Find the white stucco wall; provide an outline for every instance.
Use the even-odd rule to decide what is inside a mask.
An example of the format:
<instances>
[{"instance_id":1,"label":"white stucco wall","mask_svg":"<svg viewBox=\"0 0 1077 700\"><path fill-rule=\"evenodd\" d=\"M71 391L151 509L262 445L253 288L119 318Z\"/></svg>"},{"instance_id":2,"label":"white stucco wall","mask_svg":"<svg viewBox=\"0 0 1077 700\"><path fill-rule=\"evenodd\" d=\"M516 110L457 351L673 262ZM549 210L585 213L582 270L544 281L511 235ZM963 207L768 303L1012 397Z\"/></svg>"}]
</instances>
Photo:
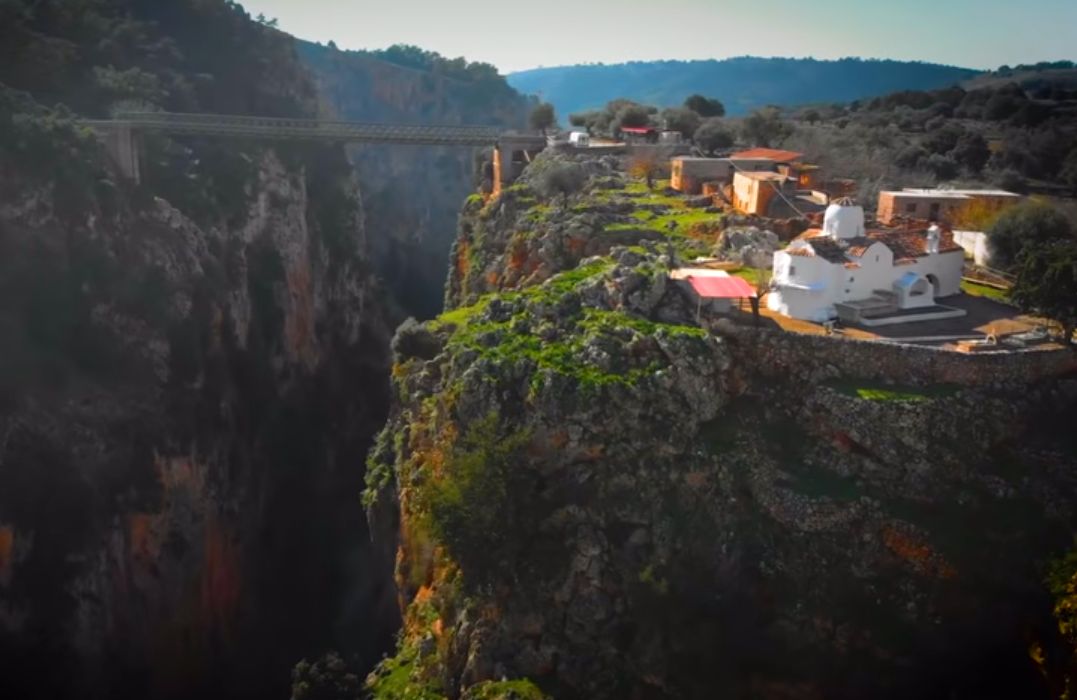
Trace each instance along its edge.
<instances>
[{"instance_id":1,"label":"white stucco wall","mask_svg":"<svg viewBox=\"0 0 1077 700\"><path fill-rule=\"evenodd\" d=\"M984 232L974 231L954 231L953 235L955 243L961 246L977 265L989 266L991 261L990 252L987 241L987 236Z\"/></svg>"},{"instance_id":2,"label":"white stucco wall","mask_svg":"<svg viewBox=\"0 0 1077 700\"><path fill-rule=\"evenodd\" d=\"M840 266L831 265L821 258L791 255L783 250L774 253L774 263L772 281L773 288L766 301L770 310L795 318L822 322L834 316L833 305L837 299L837 294L840 284Z\"/></svg>"},{"instance_id":3,"label":"white stucco wall","mask_svg":"<svg viewBox=\"0 0 1077 700\"><path fill-rule=\"evenodd\" d=\"M876 290L895 291L894 284L904 275L911 272L924 277L933 276L938 282L937 294L929 294L925 297L902 297L901 301L905 308L933 305L937 297L945 297L959 293L963 264L963 251L956 251L920 257L913 262L894 266L892 251L884 244L876 242L858 259L860 267L852 268L817 257L791 255L785 251L779 251L774 254L772 289L766 302L770 310L795 318L819 322L835 317L834 303L869 299Z\"/></svg>"}]
</instances>

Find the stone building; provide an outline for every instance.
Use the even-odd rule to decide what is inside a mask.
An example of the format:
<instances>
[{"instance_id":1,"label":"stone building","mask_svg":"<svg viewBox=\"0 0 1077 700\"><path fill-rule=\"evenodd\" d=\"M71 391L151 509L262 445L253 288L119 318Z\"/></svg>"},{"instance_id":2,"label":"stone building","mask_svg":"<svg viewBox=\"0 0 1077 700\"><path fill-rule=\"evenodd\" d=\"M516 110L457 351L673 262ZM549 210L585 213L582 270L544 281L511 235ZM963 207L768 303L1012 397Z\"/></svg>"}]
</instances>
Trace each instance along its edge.
<instances>
[{"instance_id":1,"label":"stone building","mask_svg":"<svg viewBox=\"0 0 1077 700\"><path fill-rule=\"evenodd\" d=\"M907 188L899 191L880 191L876 219L879 223L888 225L899 219L920 220L953 224L963 211L975 203L988 209L996 211L1018 203L1023 199L1020 195L1002 190L963 190Z\"/></svg>"}]
</instances>

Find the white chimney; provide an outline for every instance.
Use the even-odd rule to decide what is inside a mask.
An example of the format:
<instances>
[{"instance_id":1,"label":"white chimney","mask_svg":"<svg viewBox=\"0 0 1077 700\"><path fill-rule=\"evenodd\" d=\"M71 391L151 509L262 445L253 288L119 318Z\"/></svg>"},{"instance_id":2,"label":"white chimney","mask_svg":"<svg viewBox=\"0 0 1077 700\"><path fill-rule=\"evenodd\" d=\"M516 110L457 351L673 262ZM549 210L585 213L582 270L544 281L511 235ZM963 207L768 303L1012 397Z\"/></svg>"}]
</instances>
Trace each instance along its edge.
<instances>
[{"instance_id":1,"label":"white chimney","mask_svg":"<svg viewBox=\"0 0 1077 700\"><path fill-rule=\"evenodd\" d=\"M932 224L926 232L926 252L929 254L937 254L939 251L941 236L941 230L937 224Z\"/></svg>"}]
</instances>

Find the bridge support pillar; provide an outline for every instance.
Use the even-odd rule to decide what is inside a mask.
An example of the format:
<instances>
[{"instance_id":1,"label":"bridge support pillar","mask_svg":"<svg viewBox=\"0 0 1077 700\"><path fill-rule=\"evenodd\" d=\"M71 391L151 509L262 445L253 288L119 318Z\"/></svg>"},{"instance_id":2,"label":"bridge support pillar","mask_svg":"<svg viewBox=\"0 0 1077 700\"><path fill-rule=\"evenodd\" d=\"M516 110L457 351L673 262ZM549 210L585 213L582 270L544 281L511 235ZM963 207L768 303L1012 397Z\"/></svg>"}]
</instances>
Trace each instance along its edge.
<instances>
[{"instance_id":1,"label":"bridge support pillar","mask_svg":"<svg viewBox=\"0 0 1077 700\"><path fill-rule=\"evenodd\" d=\"M520 175L533 156L545 149L546 145L545 137L519 135L501 136L494 149L493 156L493 194L497 195L503 188L512 184Z\"/></svg>"},{"instance_id":2,"label":"bridge support pillar","mask_svg":"<svg viewBox=\"0 0 1077 700\"><path fill-rule=\"evenodd\" d=\"M105 128L97 128L99 133L110 156L123 175L136 183L141 183L141 138L129 124L119 124Z\"/></svg>"}]
</instances>

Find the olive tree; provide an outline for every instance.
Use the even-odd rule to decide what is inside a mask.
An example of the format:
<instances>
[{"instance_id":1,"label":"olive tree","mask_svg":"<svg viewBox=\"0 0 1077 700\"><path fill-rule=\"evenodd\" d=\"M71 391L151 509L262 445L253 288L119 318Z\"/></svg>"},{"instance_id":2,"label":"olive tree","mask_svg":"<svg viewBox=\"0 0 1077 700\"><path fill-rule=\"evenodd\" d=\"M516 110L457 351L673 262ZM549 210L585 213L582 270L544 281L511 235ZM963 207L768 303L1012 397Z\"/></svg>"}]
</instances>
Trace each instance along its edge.
<instances>
[{"instance_id":1,"label":"olive tree","mask_svg":"<svg viewBox=\"0 0 1077 700\"><path fill-rule=\"evenodd\" d=\"M1053 206L1033 201L1010 208L999 217L988 231L988 240L993 264L1003 269L1017 269L1022 257L1025 252L1059 241L1074 240L1075 236L1072 224L1064 214Z\"/></svg>"},{"instance_id":2,"label":"olive tree","mask_svg":"<svg viewBox=\"0 0 1077 700\"><path fill-rule=\"evenodd\" d=\"M1017 279L1011 291L1011 298L1023 309L1056 321L1062 328L1064 342L1072 344L1074 330L1077 325L1077 240L1062 240L1043 245L1031 246L1022 253L1017 270Z\"/></svg>"},{"instance_id":3,"label":"olive tree","mask_svg":"<svg viewBox=\"0 0 1077 700\"><path fill-rule=\"evenodd\" d=\"M731 147L734 143L734 136L724 125L720 119L712 118L704 121L694 133L693 139L697 146L707 154L712 155L719 150Z\"/></svg>"},{"instance_id":4,"label":"olive tree","mask_svg":"<svg viewBox=\"0 0 1077 700\"><path fill-rule=\"evenodd\" d=\"M723 103L716 99L706 97L699 94L694 94L685 99L684 105L685 108L694 112L700 116L705 118L712 117L721 117L725 115L726 111Z\"/></svg>"},{"instance_id":5,"label":"olive tree","mask_svg":"<svg viewBox=\"0 0 1077 700\"><path fill-rule=\"evenodd\" d=\"M530 113L529 121L532 129L540 131L545 135L547 130L556 124L556 116L554 106L546 101L535 106Z\"/></svg>"},{"instance_id":6,"label":"olive tree","mask_svg":"<svg viewBox=\"0 0 1077 700\"><path fill-rule=\"evenodd\" d=\"M696 131L702 123L701 117L695 112L691 110L683 108L668 108L663 111L661 115L665 128L672 131L680 132L685 139L691 139Z\"/></svg>"},{"instance_id":7,"label":"olive tree","mask_svg":"<svg viewBox=\"0 0 1077 700\"><path fill-rule=\"evenodd\" d=\"M754 112L744 119L741 129L744 140L750 143L765 147L778 145L793 133L793 127L782 118L780 110L775 107L764 107Z\"/></svg>"},{"instance_id":8,"label":"olive tree","mask_svg":"<svg viewBox=\"0 0 1077 700\"><path fill-rule=\"evenodd\" d=\"M581 190L586 181L587 176L583 167L577 163L569 161L558 161L547 164L534 178L534 186L542 195L550 199L560 196L562 200L562 206L567 206L567 202L570 195Z\"/></svg>"}]
</instances>

